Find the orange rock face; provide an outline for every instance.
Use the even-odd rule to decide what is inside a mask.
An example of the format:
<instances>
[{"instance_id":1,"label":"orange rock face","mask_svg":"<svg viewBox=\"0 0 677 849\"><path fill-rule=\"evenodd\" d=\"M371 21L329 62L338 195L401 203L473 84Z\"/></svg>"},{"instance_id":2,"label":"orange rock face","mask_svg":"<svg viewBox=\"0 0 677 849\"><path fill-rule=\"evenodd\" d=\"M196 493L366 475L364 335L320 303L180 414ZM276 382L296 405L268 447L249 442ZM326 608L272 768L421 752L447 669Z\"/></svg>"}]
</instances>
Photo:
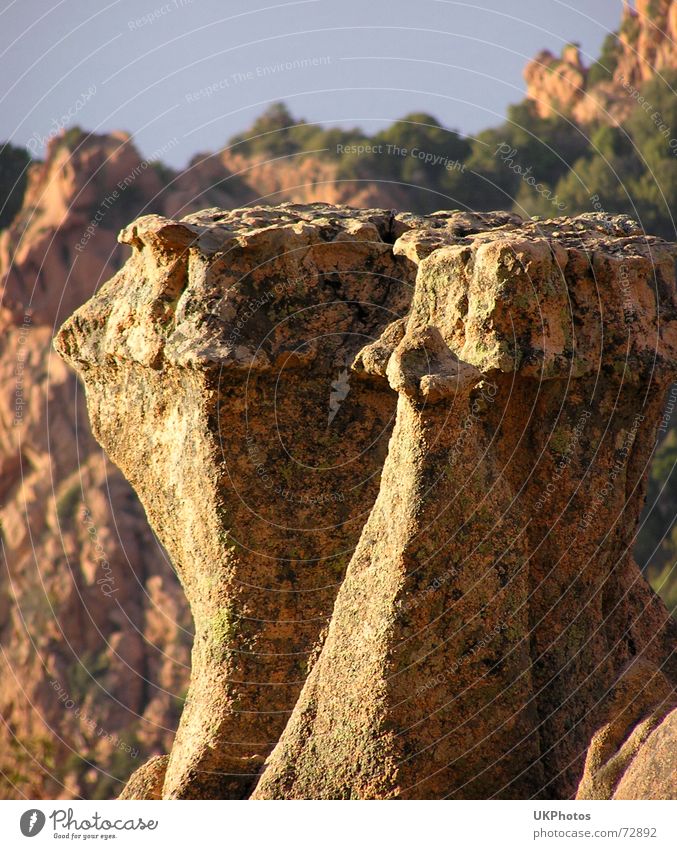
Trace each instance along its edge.
<instances>
[{"instance_id":1,"label":"orange rock face","mask_svg":"<svg viewBox=\"0 0 677 849\"><path fill-rule=\"evenodd\" d=\"M677 768L675 749L675 706L677 698L673 682L656 667L639 658L629 664L606 697L600 715L604 722L594 735L586 757L585 768L577 792L577 799L674 799Z\"/></svg>"},{"instance_id":2,"label":"orange rock face","mask_svg":"<svg viewBox=\"0 0 677 849\"><path fill-rule=\"evenodd\" d=\"M323 195L351 203L396 204L383 185L354 190L336 181L336 166L315 161L258 165L224 154L197 157L182 173L168 176L138 154L126 133L96 136L72 131L51 141L45 161L32 163L23 207L11 225L0 234L0 328L0 371L5 414L0 426L0 504L6 568L0 575L1 644L5 665L0 687L0 712L6 722L0 733L5 759L0 758L0 796L116 795L122 782L143 756L170 748L187 685L192 626L185 598L163 551L157 545L138 499L93 441L77 383L50 349L53 328L83 303L123 265L131 249L117 241L118 230L143 211L181 216L207 206L237 207L263 196L296 200ZM112 573L116 592L108 598L101 592ZM98 670L93 681L88 669Z\"/></svg>"},{"instance_id":3,"label":"orange rock face","mask_svg":"<svg viewBox=\"0 0 677 849\"><path fill-rule=\"evenodd\" d=\"M177 697L187 686L191 624L181 589L166 556L152 534L132 489L105 456L91 435L81 389L51 347L55 324L87 299L124 259L114 238L130 208L126 198L99 219L81 252L76 250L99 207L102 184L106 195L133 172L143 193L154 192L159 183L123 137L94 138L72 154L60 140L53 141L46 163L34 165L22 213L0 239L3 299L0 320L0 387L3 413L0 419L0 476L3 568L0 572L0 758L2 797L116 796L130 772L152 753L167 751L182 704Z\"/></svg>"},{"instance_id":4,"label":"orange rock face","mask_svg":"<svg viewBox=\"0 0 677 849\"><path fill-rule=\"evenodd\" d=\"M0 712L7 723L1 733L8 765L0 785L0 797L26 792L31 796L114 795L143 754L167 750L172 740L187 685L192 626L182 590L153 536L134 493L102 455L92 436L75 381L51 350L52 330L124 264L130 248L117 242L118 230L144 210L182 215L207 206L239 206L265 194L302 200L312 189L307 183L317 178L330 193L333 171L319 163L259 169L221 154L198 157L183 172L168 178L140 156L126 134L90 135L73 131L50 142L45 161L32 164L22 210L0 237L1 344L0 359L5 416L0 426L0 504L7 568L0 576L0 609L5 623L0 634L7 669L0 683ZM128 619L102 594L104 558L116 576L116 597L134 614ZM90 725L62 705L75 700ZM101 685L91 682L89 667L100 669ZM66 680L77 679L77 699L72 699ZM344 189L341 198L355 203L361 200ZM34 766L29 750L34 750L41 767ZM108 687L108 668L116 686Z\"/></svg>"},{"instance_id":5,"label":"orange rock face","mask_svg":"<svg viewBox=\"0 0 677 849\"><path fill-rule=\"evenodd\" d=\"M636 11L626 5L613 54L603 58L606 79L599 81L589 78L589 68L584 66L574 45L566 46L560 59L548 51L542 51L525 67L524 76L527 85L527 96L535 105L537 113L545 119L554 115L571 115L580 124L596 122L620 124L627 118L636 102L633 93L649 80L665 69L673 69L677 64L677 5L671 0L638 0Z\"/></svg>"},{"instance_id":6,"label":"orange rock face","mask_svg":"<svg viewBox=\"0 0 677 849\"><path fill-rule=\"evenodd\" d=\"M544 118L567 112L584 97L586 70L582 65L577 50L574 56L565 52L560 60L550 52L546 50L539 53L525 68L524 77L527 84L527 97L535 103L537 113Z\"/></svg>"},{"instance_id":7,"label":"orange rock face","mask_svg":"<svg viewBox=\"0 0 677 849\"><path fill-rule=\"evenodd\" d=\"M666 388L673 376L676 336L672 245L658 248L660 301L654 302L653 245L626 221L591 217L493 229L460 239L452 235L421 261L405 333L389 338L390 355L374 367L373 348L358 357L357 370L385 378L399 394L398 414L377 498L343 582L323 649L254 794L255 798L540 798L568 798L575 792L590 738L599 725L606 693L636 654L674 674L674 628L665 609L642 580L629 552L641 503L642 480ZM396 253L418 242L414 231L395 244Z\"/></svg>"},{"instance_id":8,"label":"orange rock face","mask_svg":"<svg viewBox=\"0 0 677 849\"><path fill-rule=\"evenodd\" d=\"M155 530L173 559L191 606L196 628L189 698L169 760L156 762L130 782L127 797L162 794L169 798L239 797L270 798L570 798L581 780L587 750L609 716L609 694L636 660L650 679L659 668L667 691L674 687L674 625L629 555L643 497L644 479L666 388L676 375L675 247L643 234L627 218L596 215L534 223L506 214L441 213L427 218L316 205L196 213L180 221L153 216L140 219L120 235L134 250L126 266L62 327L55 345L84 380L94 432L139 494Z\"/></svg>"},{"instance_id":9,"label":"orange rock face","mask_svg":"<svg viewBox=\"0 0 677 849\"><path fill-rule=\"evenodd\" d=\"M612 798L628 800L637 799L675 800L675 776L677 772L677 708L675 708L652 730L639 750L618 784Z\"/></svg>"},{"instance_id":10,"label":"orange rock face","mask_svg":"<svg viewBox=\"0 0 677 849\"><path fill-rule=\"evenodd\" d=\"M125 268L66 324L57 346L85 379L94 431L137 490L182 579L195 620L191 689L165 777L164 792L168 797L246 796L295 702L363 522L373 502L394 411L394 400L366 384L349 384L346 372L358 349L408 309L414 265L393 254L391 242L408 224L389 213L292 206L276 209L254 208L228 213L210 210L177 222L152 216L140 219L120 235L135 251ZM130 425L138 438L127 438Z\"/></svg>"}]
</instances>

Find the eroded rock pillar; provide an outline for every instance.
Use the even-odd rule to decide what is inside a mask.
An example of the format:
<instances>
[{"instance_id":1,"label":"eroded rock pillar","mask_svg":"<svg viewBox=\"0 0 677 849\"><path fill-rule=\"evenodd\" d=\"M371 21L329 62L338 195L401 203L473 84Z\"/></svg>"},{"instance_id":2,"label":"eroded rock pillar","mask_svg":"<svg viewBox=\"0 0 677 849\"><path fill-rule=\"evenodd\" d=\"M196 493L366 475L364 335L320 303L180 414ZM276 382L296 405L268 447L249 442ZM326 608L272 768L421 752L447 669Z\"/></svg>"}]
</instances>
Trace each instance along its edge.
<instances>
[{"instance_id":1,"label":"eroded rock pillar","mask_svg":"<svg viewBox=\"0 0 677 849\"><path fill-rule=\"evenodd\" d=\"M646 237L621 218L585 217L474 234L446 246L414 231L403 236L394 249L414 255L426 243L408 322L388 328L381 341L360 352L354 369L367 380L385 379L399 395L398 413L378 497L339 592L325 645L255 792L254 798L569 798L575 794L589 741L603 720L605 699L629 662L639 657L674 680L674 623L638 571L631 554L656 428L666 388L675 375L675 314L674 247Z\"/></svg>"}]
</instances>

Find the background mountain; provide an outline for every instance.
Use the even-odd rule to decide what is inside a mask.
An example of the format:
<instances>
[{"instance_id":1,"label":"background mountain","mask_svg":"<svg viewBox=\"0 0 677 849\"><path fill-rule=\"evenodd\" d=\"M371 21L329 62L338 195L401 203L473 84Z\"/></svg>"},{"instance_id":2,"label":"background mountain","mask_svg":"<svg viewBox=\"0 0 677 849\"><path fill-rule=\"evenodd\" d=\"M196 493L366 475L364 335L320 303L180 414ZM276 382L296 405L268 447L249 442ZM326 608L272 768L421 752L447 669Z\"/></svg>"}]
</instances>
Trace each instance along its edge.
<instances>
[{"instance_id":1,"label":"background mountain","mask_svg":"<svg viewBox=\"0 0 677 849\"><path fill-rule=\"evenodd\" d=\"M51 141L44 161L32 161L25 150L6 144L0 152L0 272L3 295L0 313L0 518L2 522L0 589L0 793L1 797L114 797L130 773L152 754L167 752L182 708L189 664L191 625L181 588L132 491L92 438L80 388L50 347L55 328L122 266L129 250L116 242L117 231L138 215L153 212L176 217L210 206L229 208L260 202L315 201L429 212L440 209L510 209L524 216L549 217L596 211L629 214L647 231L675 239L672 211L677 194L677 4L663 0L644 0L625 10L618 33L609 36L598 62L586 69L574 44L558 58L543 52L526 67L527 100L510 108L505 122L470 139L440 125L431 114L411 114L370 137L359 129L325 129L294 118L283 104L273 105L245 132L214 153L201 153L181 172L141 157L127 134L93 135L73 127ZM652 584L673 610L676 606L677 510L675 392L668 400L665 425L652 467L648 502L636 553Z\"/></svg>"}]
</instances>

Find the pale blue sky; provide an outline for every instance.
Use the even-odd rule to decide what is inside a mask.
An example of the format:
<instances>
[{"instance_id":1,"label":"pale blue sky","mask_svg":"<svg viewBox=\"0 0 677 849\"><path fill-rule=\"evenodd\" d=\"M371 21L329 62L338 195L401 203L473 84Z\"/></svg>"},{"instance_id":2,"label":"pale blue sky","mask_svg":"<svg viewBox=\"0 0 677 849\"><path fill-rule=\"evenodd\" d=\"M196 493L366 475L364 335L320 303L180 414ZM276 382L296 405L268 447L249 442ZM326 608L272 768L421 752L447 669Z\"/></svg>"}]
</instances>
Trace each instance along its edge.
<instances>
[{"instance_id":1,"label":"pale blue sky","mask_svg":"<svg viewBox=\"0 0 677 849\"><path fill-rule=\"evenodd\" d=\"M39 142L70 113L85 128L101 132L119 128L131 132L144 156L168 148L162 159L181 166L197 151L218 149L233 134L245 128L271 101L286 100L293 113L310 121L361 126L370 132L410 111L429 111L445 124L469 134L500 122L509 103L521 100L524 90L522 71L526 61L544 46L557 53L567 41L579 41L589 62L595 58L605 34L619 25L622 3L618 0L540 0L460 2L453 0L225 0L101 0L96 4L86 0L0 0L0 51L3 73L0 113L0 139L31 145L40 153Z\"/></svg>"}]
</instances>

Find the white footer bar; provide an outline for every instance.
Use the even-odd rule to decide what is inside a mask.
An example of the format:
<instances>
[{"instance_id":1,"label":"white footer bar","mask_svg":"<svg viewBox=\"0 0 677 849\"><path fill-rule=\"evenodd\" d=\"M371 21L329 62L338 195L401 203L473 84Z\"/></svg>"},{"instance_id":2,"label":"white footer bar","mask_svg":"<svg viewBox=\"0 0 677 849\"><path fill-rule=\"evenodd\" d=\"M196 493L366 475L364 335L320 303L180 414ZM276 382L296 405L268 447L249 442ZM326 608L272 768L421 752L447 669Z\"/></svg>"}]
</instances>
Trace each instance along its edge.
<instances>
[{"instance_id":1,"label":"white footer bar","mask_svg":"<svg viewBox=\"0 0 677 849\"><path fill-rule=\"evenodd\" d=\"M289 802L168 801L158 802L88 802L0 801L0 845L5 849L18 847L75 846L153 847L195 849L213 845L236 849L322 849L335 846L344 849L407 849L487 847L506 849L565 847L644 847L676 849L677 843L677 802L531 802L527 801Z\"/></svg>"}]
</instances>

